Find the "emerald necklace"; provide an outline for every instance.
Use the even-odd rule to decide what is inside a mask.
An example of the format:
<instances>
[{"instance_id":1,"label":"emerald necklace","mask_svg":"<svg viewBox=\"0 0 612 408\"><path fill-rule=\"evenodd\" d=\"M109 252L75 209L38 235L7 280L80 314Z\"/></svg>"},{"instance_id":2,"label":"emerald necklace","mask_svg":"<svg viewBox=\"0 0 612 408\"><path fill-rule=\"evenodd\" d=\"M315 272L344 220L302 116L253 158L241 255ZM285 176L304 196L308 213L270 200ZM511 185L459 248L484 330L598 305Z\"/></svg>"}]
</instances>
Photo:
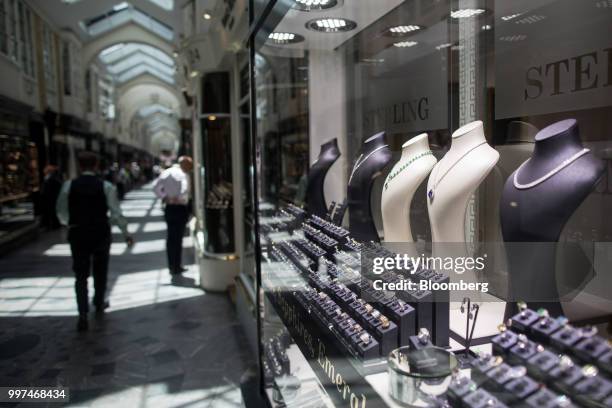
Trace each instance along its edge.
<instances>
[{"instance_id":1,"label":"emerald necklace","mask_svg":"<svg viewBox=\"0 0 612 408\"><path fill-rule=\"evenodd\" d=\"M394 171L388 175L386 179L384 184L385 190L388 188L388 184L404 170L414 162L421 158L429 155L433 155L433 153L430 149L426 151L411 157L407 162L403 164Z\"/></svg>"}]
</instances>

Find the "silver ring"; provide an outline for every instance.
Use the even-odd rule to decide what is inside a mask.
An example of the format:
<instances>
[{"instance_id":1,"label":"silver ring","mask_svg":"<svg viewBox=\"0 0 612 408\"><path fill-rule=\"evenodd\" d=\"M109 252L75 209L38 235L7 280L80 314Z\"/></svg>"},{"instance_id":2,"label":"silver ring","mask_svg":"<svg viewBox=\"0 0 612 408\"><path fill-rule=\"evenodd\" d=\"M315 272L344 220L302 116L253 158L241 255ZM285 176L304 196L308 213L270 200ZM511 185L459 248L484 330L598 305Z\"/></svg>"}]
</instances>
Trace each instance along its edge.
<instances>
[{"instance_id":1,"label":"silver ring","mask_svg":"<svg viewBox=\"0 0 612 408\"><path fill-rule=\"evenodd\" d=\"M417 337L418 341L422 344L427 344L430 338L430 334L427 328L421 328L418 333Z\"/></svg>"},{"instance_id":2,"label":"silver ring","mask_svg":"<svg viewBox=\"0 0 612 408\"><path fill-rule=\"evenodd\" d=\"M375 309L373 310L372 310L370 314L371 314L371 316L377 319L381 316L381 315L380 311L379 311Z\"/></svg>"},{"instance_id":3,"label":"silver ring","mask_svg":"<svg viewBox=\"0 0 612 408\"><path fill-rule=\"evenodd\" d=\"M364 332L359 337L362 342L367 345L368 344L369 344L371 339L369 334Z\"/></svg>"}]
</instances>

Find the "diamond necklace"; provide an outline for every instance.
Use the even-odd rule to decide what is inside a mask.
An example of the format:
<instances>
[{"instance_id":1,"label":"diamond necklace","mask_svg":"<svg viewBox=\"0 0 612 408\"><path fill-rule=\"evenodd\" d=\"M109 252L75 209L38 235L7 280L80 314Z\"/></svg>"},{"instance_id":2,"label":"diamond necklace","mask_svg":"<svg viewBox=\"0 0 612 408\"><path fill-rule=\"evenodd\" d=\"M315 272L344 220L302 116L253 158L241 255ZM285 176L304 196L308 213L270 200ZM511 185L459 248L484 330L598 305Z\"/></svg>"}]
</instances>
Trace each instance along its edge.
<instances>
[{"instance_id":1,"label":"diamond necklace","mask_svg":"<svg viewBox=\"0 0 612 408\"><path fill-rule=\"evenodd\" d=\"M388 146L387 144L380 146L369 153L366 157L362 159L363 155L364 154L360 154L360 155L356 161L349 178L348 184L350 184L353 177L355 173L362 164L367 161L368 158L378 151Z\"/></svg>"},{"instance_id":2,"label":"diamond necklace","mask_svg":"<svg viewBox=\"0 0 612 408\"><path fill-rule=\"evenodd\" d=\"M566 159L560 164L547 173L543 176L529 183L525 184L520 184L518 181L518 176L520 171L527 163L530 159L521 164L514 174L513 183L516 189L528 189L540 184L553 176L590 151L591 150L587 148L583 148L582 150L576 153L570 157Z\"/></svg>"},{"instance_id":3,"label":"diamond necklace","mask_svg":"<svg viewBox=\"0 0 612 408\"><path fill-rule=\"evenodd\" d=\"M433 153L430 149L426 151L416 155L411 158L405 163L398 168L397 170L392 173L389 173L386 180L384 185L385 189L386 190L390 181L397 176L411 164L420 158L430 155L433 155Z\"/></svg>"},{"instance_id":4,"label":"diamond necklace","mask_svg":"<svg viewBox=\"0 0 612 408\"><path fill-rule=\"evenodd\" d=\"M449 167L438 181L437 175L438 171L437 170L434 179L434 183L432 187L428 192L427 195L430 201L430 203L433 202L435 191L439 184L450 171L456 165L471 152L480 146L488 142L485 141L478 144L467 151Z\"/></svg>"}]
</instances>

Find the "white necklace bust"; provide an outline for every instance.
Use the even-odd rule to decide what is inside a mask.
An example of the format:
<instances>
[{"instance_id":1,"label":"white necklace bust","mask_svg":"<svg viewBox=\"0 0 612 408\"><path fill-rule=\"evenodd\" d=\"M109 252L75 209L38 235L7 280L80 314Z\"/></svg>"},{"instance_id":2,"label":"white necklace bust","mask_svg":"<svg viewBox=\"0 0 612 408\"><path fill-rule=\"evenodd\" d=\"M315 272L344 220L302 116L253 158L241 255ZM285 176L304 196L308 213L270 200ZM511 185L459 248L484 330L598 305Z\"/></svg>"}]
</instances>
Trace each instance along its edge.
<instances>
[{"instance_id":1,"label":"white necklace bust","mask_svg":"<svg viewBox=\"0 0 612 408\"><path fill-rule=\"evenodd\" d=\"M428 209L432 232L432 242L465 242L465 215L471 196L499 160L499 153L486 143L482 121L476 121L467 124L453 132L451 147L444 157L440 160L431 172L428 182L427 191L434 191L433 199L428 198Z\"/></svg>"},{"instance_id":2,"label":"white necklace bust","mask_svg":"<svg viewBox=\"0 0 612 408\"><path fill-rule=\"evenodd\" d=\"M385 242L413 242L410 220L410 209L412 200L417 189L429 174L437 161L430 150L427 133L417 135L403 144L401 157L391 170L383 188L381 203Z\"/></svg>"}]
</instances>

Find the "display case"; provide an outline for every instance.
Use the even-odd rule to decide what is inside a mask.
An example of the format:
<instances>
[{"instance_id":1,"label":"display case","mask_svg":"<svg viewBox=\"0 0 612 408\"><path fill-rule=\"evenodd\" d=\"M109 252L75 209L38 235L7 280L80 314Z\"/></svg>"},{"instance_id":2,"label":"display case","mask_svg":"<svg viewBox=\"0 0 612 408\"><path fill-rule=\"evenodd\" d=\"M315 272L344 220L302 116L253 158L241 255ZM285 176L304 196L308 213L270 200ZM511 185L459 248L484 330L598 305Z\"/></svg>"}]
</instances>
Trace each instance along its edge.
<instances>
[{"instance_id":1,"label":"display case","mask_svg":"<svg viewBox=\"0 0 612 408\"><path fill-rule=\"evenodd\" d=\"M606 215L611 210L612 94L612 5L602 0L375 0L284 0L253 4L251 50L252 126L258 283L261 391L271 406L308 407L435 406L612 407L610 320L612 316L612 224Z\"/></svg>"}]
</instances>

